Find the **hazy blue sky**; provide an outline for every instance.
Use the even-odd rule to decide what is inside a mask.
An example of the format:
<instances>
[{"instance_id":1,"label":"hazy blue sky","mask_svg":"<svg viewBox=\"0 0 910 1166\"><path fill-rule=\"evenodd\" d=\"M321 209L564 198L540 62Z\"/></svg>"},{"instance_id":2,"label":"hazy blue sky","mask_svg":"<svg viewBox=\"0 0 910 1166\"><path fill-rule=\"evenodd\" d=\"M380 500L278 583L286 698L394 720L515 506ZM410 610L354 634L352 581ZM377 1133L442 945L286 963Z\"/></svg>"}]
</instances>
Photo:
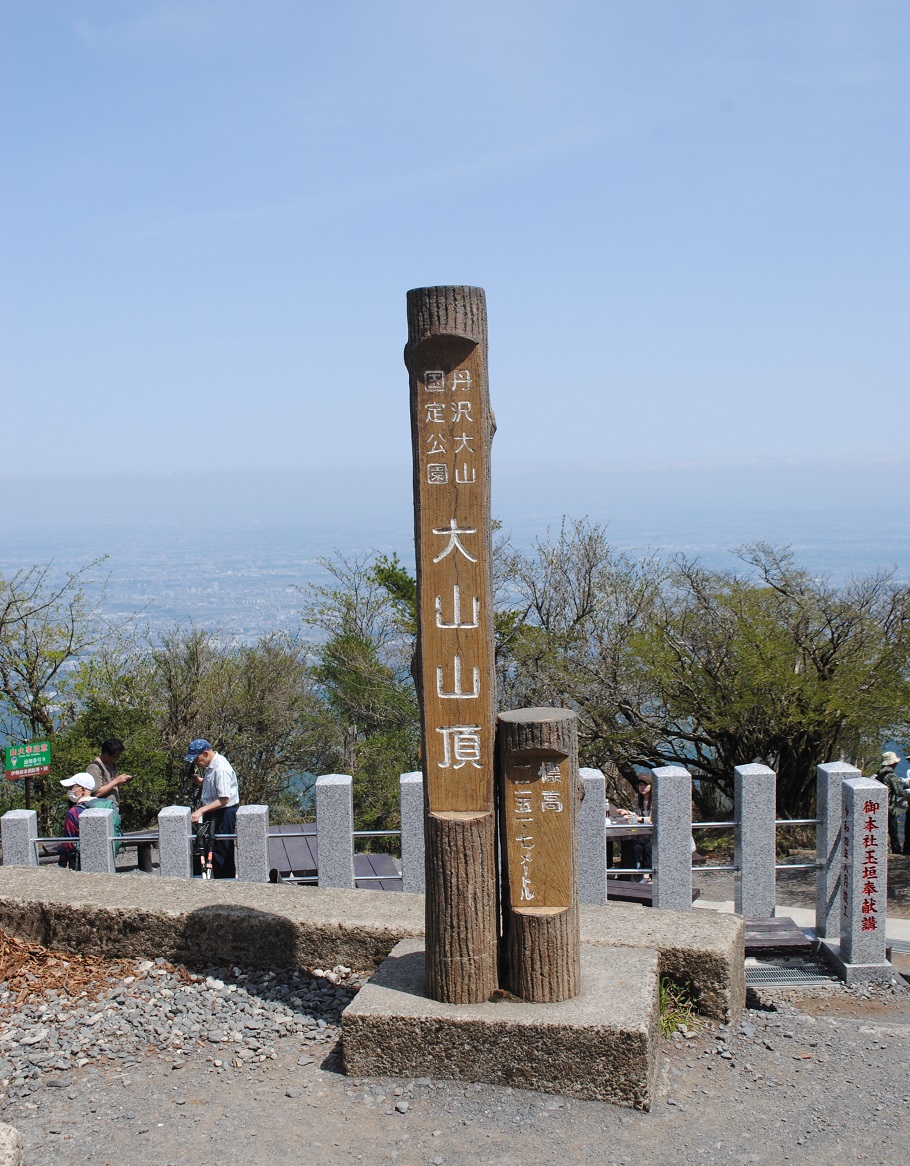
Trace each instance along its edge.
<instances>
[{"instance_id":1,"label":"hazy blue sky","mask_svg":"<svg viewBox=\"0 0 910 1166\"><path fill-rule=\"evenodd\" d=\"M265 469L406 467L409 459L404 292L423 283L473 283L487 288L497 465L560 478L561 468L640 466L641 474L668 475L672 461L725 468L747 458L756 495L779 470L817 486L828 458L862 476L907 464L910 157L910 6L903 0L482 0L313 3L309 0L6 0L0 7L0 216L0 374L4 383L4 477ZM889 492L902 491L901 475L881 475Z\"/></svg>"}]
</instances>

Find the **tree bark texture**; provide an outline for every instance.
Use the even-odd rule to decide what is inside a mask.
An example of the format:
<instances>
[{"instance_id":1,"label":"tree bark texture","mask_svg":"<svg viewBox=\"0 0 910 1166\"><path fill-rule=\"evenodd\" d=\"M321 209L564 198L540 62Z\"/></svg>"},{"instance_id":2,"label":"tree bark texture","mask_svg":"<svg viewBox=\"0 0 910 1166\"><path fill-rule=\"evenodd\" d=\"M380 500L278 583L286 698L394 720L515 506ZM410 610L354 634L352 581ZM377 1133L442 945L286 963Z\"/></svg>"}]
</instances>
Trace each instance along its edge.
<instances>
[{"instance_id":1,"label":"tree bark texture","mask_svg":"<svg viewBox=\"0 0 910 1166\"><path fill-rule=\"evenodd\" d=\"M491 998L498 985L496 971L497 958L496 865L494 814L490 812L482 814L451 813L426 815L426 990L432 998L454 1004L483 1002Z\"/></svg>"},{"instance_id":2,"label":"tree bark texture","mask_svg":"<svg viewBox=\"0 0 910 1166\"><path fill-rule=\"evenodd\" d=\"M404 359L409 372L413 453L418 633L414 672L420 706L425 806L427 991L434 998L450 1004L487 1001L497 985L497 904L495 800L495 684L492 587L492 524L490 510L490 447L494 426L489 402L485 297L482 289L470 287L429 287L407 292L408 338Z\"/></svg>"},{"instance_id":3,"label":"tree bark texture","mask_svg":"<svg viewBox=\"0 0 910 1166\"><path fill-rule=\"evenodd\" d=\"M514 995L532 1002L555 1002L576 996L580 989L580 944L575 856L580 779L578 775L577 718L572 711L550 708L534 708L501 713L497 724L497 758L501 852L503 856L502 889L502 933L500 979Z\"/></svg>"}]
</instances>

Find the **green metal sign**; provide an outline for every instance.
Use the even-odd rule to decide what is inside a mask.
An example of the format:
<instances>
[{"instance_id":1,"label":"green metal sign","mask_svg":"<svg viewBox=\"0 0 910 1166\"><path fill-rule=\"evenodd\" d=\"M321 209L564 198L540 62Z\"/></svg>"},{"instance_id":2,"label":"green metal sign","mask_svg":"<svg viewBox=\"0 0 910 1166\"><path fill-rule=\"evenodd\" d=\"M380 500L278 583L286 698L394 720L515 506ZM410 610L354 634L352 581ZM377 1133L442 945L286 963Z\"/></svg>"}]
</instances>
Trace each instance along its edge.
<instances>
[{"instance_id":1,"label":"green metal sign","mask_svg":"<svg viewBox=\"0 0 910 1166\"><path fill-rule=\"evenodd\" d=\"M26 744L7 747L5 751L6 757L6 776L8 780L17 780L29 777L45 775L50 771L51 754L49 741L37 741Z\"/></svg>"}]
</instances>

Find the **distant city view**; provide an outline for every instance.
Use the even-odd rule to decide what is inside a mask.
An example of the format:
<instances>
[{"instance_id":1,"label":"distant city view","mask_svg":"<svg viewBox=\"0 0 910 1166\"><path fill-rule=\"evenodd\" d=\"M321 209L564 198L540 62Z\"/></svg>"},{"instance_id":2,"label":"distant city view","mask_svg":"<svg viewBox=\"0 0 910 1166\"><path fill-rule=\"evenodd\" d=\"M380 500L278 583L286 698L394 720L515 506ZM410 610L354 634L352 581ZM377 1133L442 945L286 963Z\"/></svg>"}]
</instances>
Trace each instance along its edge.
<instances>
[{"instance_id":1,"label":"distant city view","mask_svg":"<svg viewBox=\"0 0 910 1166\"><path fill-rule=\"evenodd\" d=\"M334 519L325 523L261 522L244 516L236 521L211 521L202 528L176 522L59 529L48 523L4 530L0 557L0 574L6 577L21 568L53 560L55 572L73 571L107 553L108 559L90 572L94 581L107 580L106 614L117 619L136 613L154 636L167 626L190 623L246 644L272 631L301 631L299 614L304 598L298 589L329 577L319 560L337 551L347 556L395 552L413 570L413 532L405 508L397 521L356 523ZM730 548L758 539L791 545L798 563L841 584L854 575L896 566L897 579L910 579L910 524L900 518L818 511L751 511L736 513L627 513L617 519L593 512L591 520L606 522L612 542L630 553L699 556L709 567L740 567ZM559 517L540 513L504 525L520 547L559 528Z\"/></svg>"}]
</instances>

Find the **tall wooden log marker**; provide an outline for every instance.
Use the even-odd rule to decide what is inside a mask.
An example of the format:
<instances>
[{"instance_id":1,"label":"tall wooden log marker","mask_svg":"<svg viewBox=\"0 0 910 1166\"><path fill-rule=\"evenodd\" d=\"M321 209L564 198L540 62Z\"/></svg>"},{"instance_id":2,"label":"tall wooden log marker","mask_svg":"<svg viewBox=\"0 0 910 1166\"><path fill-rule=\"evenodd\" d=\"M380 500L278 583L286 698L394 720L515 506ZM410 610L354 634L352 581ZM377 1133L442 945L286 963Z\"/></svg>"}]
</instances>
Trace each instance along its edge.
<instances>
[{"instance_id":1,"label":"tall wooden log marker","mask_svg":"<svg viewBox=\"0 0 910 1166\"><path fill-rule=\"evenodd\" d=\"M407 292L408 338L404 359L410 375L418 600L418 653L416 677L421 709L425 802L426 905L426 989L429 996L446 1003L475 1003L487 1000L497 987L497 894L494 795L495 674L492 617L492 527L490 509L490 448L494 427L488 391L486 309L483 289L470 287L428 287Z\"/></svg>"},{"instance_id":2,"label":"tall wooden log marker","mask_svg":"<svg viewBox=\"0 0 910 1166\"><path fill-rule=\"evenodd\" d=\"M502 918L504 979L509 990L525 1000L547 1003L573 998L580 991L580 946L575 845L579 787L576 714L558 708L533 708L503 712L498 719L497 742L500 803L501 850L504 857Z\"/></svg>"}]
</instances>

